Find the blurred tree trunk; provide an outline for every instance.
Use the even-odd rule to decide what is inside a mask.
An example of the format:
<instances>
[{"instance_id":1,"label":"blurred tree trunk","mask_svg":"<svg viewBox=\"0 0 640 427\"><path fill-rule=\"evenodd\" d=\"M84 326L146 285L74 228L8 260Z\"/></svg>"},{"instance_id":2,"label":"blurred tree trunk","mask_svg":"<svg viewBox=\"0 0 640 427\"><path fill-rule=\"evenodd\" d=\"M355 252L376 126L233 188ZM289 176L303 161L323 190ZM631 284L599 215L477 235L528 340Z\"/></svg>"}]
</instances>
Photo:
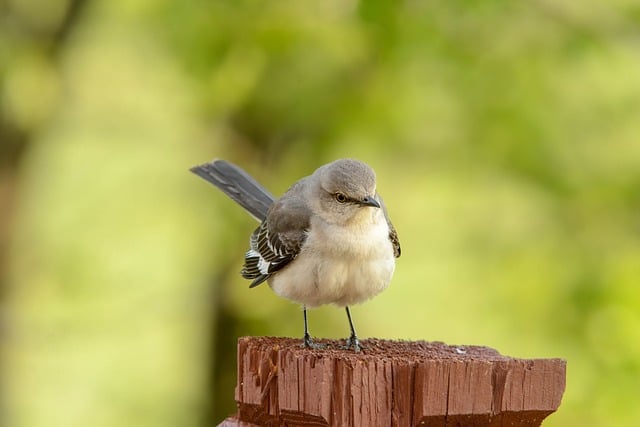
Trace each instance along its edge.
<instances>
[{"instance_id":1,"label":"blurred tree trunk","mask_svg":"<svg viewBox=\"0 0 640 427\"><path fill-rule=\"evenodd\" d=\"M33 137L39 129L38 124L30 127L20 123L11 115L11 105L3 105L0 109L0 276L0 343L4 342L4 335L8 330L7 319L3 316L8 288L8 271L7 264L10 247L14 212L18 194L19 172L22 160ZM88 2L87 0L71 0L67 2L65 11L55 25L44 31L33 24L28 18L13 10L11 6L0 0L0 11L3 15L3 20L9 21L7 15L11 17L12 26L0 27L0 36L6 40L11 52L15 53L22 50L39 52L52 62L56 61L77 23L82 11ZM6 58L6 63L0 60L0 68L3 72L0 76L0 99L7 89L6 75L5 70L11 66L11 61L18 56L9 54ZM4 413L5 403L3 399L4 395L0 389L0 414ZM4 365L4 353L0 350L0 366ZM37 8L39 3L33 3L32 7ZM17 47L10 46L16 40ZM4 421L0 415L0 425ZM0 378L0 387L3 379Z\"/></svg>"}]
</instances>

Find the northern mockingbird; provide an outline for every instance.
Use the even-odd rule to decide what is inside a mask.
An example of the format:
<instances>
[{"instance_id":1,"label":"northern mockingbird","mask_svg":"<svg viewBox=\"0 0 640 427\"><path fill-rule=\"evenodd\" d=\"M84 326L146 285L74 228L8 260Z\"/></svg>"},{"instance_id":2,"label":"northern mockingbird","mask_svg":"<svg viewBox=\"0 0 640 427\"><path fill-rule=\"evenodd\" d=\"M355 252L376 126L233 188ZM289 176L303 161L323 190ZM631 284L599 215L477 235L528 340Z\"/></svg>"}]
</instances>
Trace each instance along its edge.
<instances>
[{"instance_id":1,"label":"northern mockingbird","mask_svg":"<svg viewBox=\"0 0 640 427\"><path fill-rule=\"evenodd\" d=\"M266 281L277 295L302 304L304 320L303 346L318 348L309 335L306 309L325 304L334 304L345 308L350 328L350 336L347 340L347 347L359 351L360 347L349 309L350 305L360 303L378 294L388 286L394 271L395 259L400 256L400 246L397 234L388 216L384 203L376 191L376 176L374 171L363 162L352 159L341 159L320 167L311 175L296 182L277 200L246 172L229 162L217 160L191 168L192 172L213 184L239 204L261 223L250 237L250 248L246 253L242 276L251 280L251 288Z\"/></svg>"}]
</instances>

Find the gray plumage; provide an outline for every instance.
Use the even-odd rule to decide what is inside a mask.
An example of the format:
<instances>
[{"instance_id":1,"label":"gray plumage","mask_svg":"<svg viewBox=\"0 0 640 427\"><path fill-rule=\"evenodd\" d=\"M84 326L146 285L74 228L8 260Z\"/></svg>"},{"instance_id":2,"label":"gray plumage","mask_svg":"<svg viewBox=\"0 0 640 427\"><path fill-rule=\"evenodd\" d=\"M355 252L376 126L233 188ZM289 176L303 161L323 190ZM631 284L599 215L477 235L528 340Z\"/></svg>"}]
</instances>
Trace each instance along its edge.
<instances>
[{"instance_id":1,"label":"gray plumage","mask_svg":"<svg viewBox=\"0 0 640 427\"><path fill-rule=\"evenodd\" d=\"M263 221L266 217L269 208L275 199L267 190L242 169L232 163L221 160L215 160L211 162L192 167L190 171L213 184L235 201L254 217L259 221Z\"/></svg>"}]
</instances>

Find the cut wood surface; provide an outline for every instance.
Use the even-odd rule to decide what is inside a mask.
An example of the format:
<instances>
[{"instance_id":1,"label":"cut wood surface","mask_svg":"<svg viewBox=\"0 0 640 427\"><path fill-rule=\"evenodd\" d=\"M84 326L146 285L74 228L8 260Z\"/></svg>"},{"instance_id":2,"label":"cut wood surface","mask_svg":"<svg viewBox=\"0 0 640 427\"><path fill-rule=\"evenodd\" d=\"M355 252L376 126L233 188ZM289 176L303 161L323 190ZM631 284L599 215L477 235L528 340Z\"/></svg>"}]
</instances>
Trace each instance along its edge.
<instances>
[{"instance_id":1,"label":"cut wood surface","mask_svg":"<svg viewBox=\"0 0 640 427\"><path fill-rule=\"evenodd\" d=\"M566 361L559 359L519 359L503 356L493 349L477 346L452 346L437 342L368 339L363 341L364 350L359 353L342 349L345 341L317 340L328 347L318 350L301 348L299 339L264 337L242 337L238 343L238 382L236 388L237 414L223 422L220 426L277 426L282 425L355 426L537 426L559 407L565 386Z\"/></svg>"}]
</instances>

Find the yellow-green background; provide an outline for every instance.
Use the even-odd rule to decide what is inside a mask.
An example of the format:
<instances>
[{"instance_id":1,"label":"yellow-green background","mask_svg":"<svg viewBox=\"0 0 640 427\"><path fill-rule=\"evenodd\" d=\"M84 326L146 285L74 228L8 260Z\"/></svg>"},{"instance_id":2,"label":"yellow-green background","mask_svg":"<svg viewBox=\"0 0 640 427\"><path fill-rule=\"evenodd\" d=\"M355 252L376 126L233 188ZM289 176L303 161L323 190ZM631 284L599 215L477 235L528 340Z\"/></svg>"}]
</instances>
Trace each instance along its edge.
<instances>
[{"instance_id":1,"label":"yellow-green background","mask_svg":"<svg viewBox=\"0 0 640 427\"><path fill-rule=\"evenodd\" d=\"M372 165L404 248L391 286L384 294L352 311L361 337L440 340L450 343L487 345L517 357L562 357L568 360L567 388L561 409L547 420L547 426L640 426L640 4L635 0L425 1L0 0L0 423L9 426L212 426L233 410L235 339L243 334L301 336L301 308L274 296L266 285L250 291L238 273L254 221L215 189L188 172L190 166L219 156L240 163L276 194L323 163L342 157L357 157ZM310 330L317 336L344 337L349 332L343 310L327 307L310 312Z\"/></svg>"}]
</instances>

